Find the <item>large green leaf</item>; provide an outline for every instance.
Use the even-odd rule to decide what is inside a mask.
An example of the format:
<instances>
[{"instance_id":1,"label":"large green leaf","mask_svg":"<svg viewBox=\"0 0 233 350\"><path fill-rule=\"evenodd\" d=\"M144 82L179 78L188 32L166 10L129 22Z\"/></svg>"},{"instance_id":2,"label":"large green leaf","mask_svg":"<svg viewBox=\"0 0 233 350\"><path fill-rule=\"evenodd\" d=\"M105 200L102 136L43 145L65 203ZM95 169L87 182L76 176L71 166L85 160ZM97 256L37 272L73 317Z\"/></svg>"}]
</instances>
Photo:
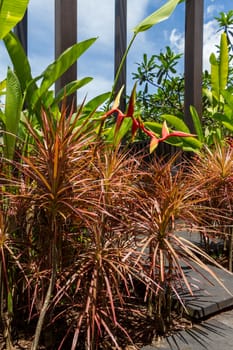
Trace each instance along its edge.
<instances>
[{"instance_id":1,"label":"large green leaf","mask_svg":"<svg viewBox=\"0 0 233 350\"><path fill-rule=\"evenodd\" d=\"M195 107L194 106L190 106L190 112L192 117L194 128L199 140L202 142L204 142L204 138L203 129L200 117L199 116Z\"/></svg>"},{"instance_id":2,"label":"large green leaf","mask_svg":"<svg viewBox=\"0 0 233 350\"><path fill-rule=\"evenodd\" d=\"M106 102L109 97L111 93L110 92L106 92L106 93L101 94L97 96L96 96L92 99L86 103L83 109L83 113L89 113L93 111L94 111L105 102Z\"/></svg>"},{"instance_id":3,"label":"large green leaf","mask_svg":"<svg viewBox=\"0 0 233 350\"><path fill-rule=\"evenodd\" d=\"M228 46L227 37L226 33L222 33L221 37L220 46L220 54L219 73L219 86L220 92L225 89L227 84L228 78L228 69L229 65L228 58Z\"/></svg>"},{"instance_id":4,"label":"large green leaf","mask_svg":"<svg viewBox=\"0 0 233 350\"><path fill-rule=\"evenodd\" d=\"M6 83L6 79L2 80L4 81L0 81L0 96L5 95Z\"/></svg>"},{"instance_id":5,"label":"large green leaf","mask_svg":"<svg viewBox=\"0 0 233 350\"><path fill-rule=\"evenodd\" d=\"M156 134L159 135L161 135L162 129L162 124L157 122L144 122L144 126L147 128L148 128Z\"/></svg>"},{"instance_id":6,"label":"large green leaf","mask_svg":"<svg viewBox=\"0 0 233 350\"><path fill-rule=\"evenodd\" d=\"M1 0L0 3L0 39L3 39L7 33L9 33L12 29L23 17L27 8L29 1L30 0Z\"/></svg>"},{"instance_id":7,"label":"large green leaf","mask_svg":"<svg viewBox=\"0 0 233 350\"><path fill-rule=\"evenodd\" d=\"M225 101L229 106L232 110L233 112L233 96L232 92L231 92L227 90L223 91L222 90L222 94L225 100Z\"/></svg>"},{"instance_id":8,"label":"large green leaf","mask_svg":"<svg viewBox=\"0 0 233 350\"><path fill-rule=\"evenodd\" d=\"M59 91L53 101L52 105L58 104L64 97L64 96L66 97L74 93L79 89L93 80L93 78L91 77L85 77L85 78L78 80L73 81L69 83L63 88ZM46 105L46 107L49 107L49 105Z\"/></svg>"},{"instance_id":9,"label":"large green leaf","mask_svg":"<svg viewBox=\"0 0 233 350\"><path fill-rule=\"evenodd\" d=\"M211 72L211 85L212 93L216 100L219 101L219 64L217 59L214 53L213 52L210 56Z\"/></svg>"},{"instance_id":10,"label":"large green leaf","mask_svg":"<svg viewBox=\"0 0 233 350\"><path fill-rule=\"evenodd\" d=\"M41 75L43 77L41 85L39 89L33 94L32 99L32 105L35 106L38 101L51 86L56 82L58 78L62 76L76 61L96 40L96 38L92 38L75 44L62 53L53 63L49 65Z\"/></svg>"},{"instance_id":11,"label":"large green leaf","mask_svg":"<svg viewBox=\"0 0 233 350\"><path fill-rule=\"evenodd\" d=\"M14 70L18 78L23 92L25 91L27 87L33 80L31 73L31 69L30 64L23 48L18 38L11 32L10 33L6 35L4 39L4 43L14 67ZM31 84L30 88L36 89L37 88L35 84L33 85Z\"/></svg>"},{"instance_id":12,"label":"large green leaf","mask_svg":"<svg viewBox=\"0 0 233 350\"><path fill-rule=\"evenodd\" d=\"M170 16L176 7L179 2L180 4L180 0L168 0L163 6L147 17L136 26L133 30L135 34L145 31L149 29L156 24L165 20Z\"/></svg>"},{"instance_id":13,"label":"large green leaf","mask_svg":"<svg viewBox=\"0 0 233 350\"><path fill-rule=\"evenodd\" d=\"M199 140L194 137L184 137L179 139L183 140L182 141L182 145L181 147L184 151L193 152L197 152L203 147L203 143Z\"/></svg>"},{"instance_id":14,"label":"large green leaf","mask_svg":"<svg viewBox=\"0 0 233 350\"><path fill-rule=\"evenodd\" d=\"M182 149L186 151L191 151L196 152L201 149L202 145L202 143L194 137L170 137L170 138L165 141L165 142L174 146L180 147ZM145 122L144 125L153 132L158 135L161 135L162 129L162 124L155 122ZM184 132L188 132L187 129L188 131L187 125L186 127ZM179 131L184 131L180 129L179 129Z\"/></svg>"},{"instance_id":15,"label":"large green leaf","mask_svg":"<svg viewBox=\"0 0 233 350\"><path fill-rule=\"evenodd\" d=\"M212 117L223 125L229 130L232 132L233 130L233 122L232 115L229 115L221 113L214 113Z\"/></svg>"},{"instance_id":16,"label":"large green leaf","mask_svg":"<svg viewBox=\"0 0 233 350\"><path fill-rule=\"evenodd\" d=\"M229 65L228 58L228 48L227 37L225 33L222 33L220 43L220 50L219 61L213 53L210 55L211 73L211 86L213 95L218 103L219 101L220 103L220 97L222 92L226 87L228 79L228 69Z\"/></svg>"},{"instance_id":17,"label":"large green leaf","mask_svg":"<svg viewBox=\"0 0 233 350\"><path fill-rule=\"evenodd\" d=\"M175 129L186 133L190 133L190 131L188 127L183 120L173 115L165 114L161 116L161 117L171 124Z\"/></svg>"},{"instance_id":18,"label":"large green leaf","mask_svg":"<svg viewBox=\"0 0 233 350\"><path fill-rule=\"evenodd\" d=\"M6 90L5 113L5 132L4 136L5 144L5 150L4 148L5 155L8 159L12 159L14 154L15 144L18 131L21 113L22 107L22 96L20 84L18 79L15 73L9 68L7 74Z\"/></svg>"},{"instance_id":19,"label":"large green leaf","mask_svg":"<svg viewBox=\"0 0 233 350\"><path fill-rule=\"evenodd\" d=\"M109 130L107 137L107 142L113 143L115 146L119 145L119 144L123 139L132 126L132 119L130 118L124 118L124 120L123 120L119 130L118 130L116 134L116 125Z\"/></svg>"}]
</instances>

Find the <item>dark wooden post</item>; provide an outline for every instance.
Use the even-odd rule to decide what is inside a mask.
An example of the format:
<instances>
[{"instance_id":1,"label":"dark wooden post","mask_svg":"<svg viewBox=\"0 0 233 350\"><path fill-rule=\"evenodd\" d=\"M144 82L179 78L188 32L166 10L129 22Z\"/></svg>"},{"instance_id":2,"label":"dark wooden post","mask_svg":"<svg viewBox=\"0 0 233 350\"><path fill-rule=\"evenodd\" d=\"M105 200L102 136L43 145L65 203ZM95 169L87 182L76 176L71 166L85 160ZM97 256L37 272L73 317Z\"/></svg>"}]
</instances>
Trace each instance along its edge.
<instances>
[{"instance_id":1,"label":"dark wooden post","mask_svg":"<svg viewBox=\"0 0 233 350\"><path fill-rule=\"evenodd\" d=\"M115 62L114 65L115 77L122 60L124 54L126 50L127 44L127 0L115 0L115 54L114 58ZM118 93L122 86L124 85L124 90L122 96L120 107L123 112L126 107L126 69L126 61L122 67L117 83L115 87L114 96Z\"/></svg>"},{"instance_id":2,"label":"dark wooden post","mask_svg":"<svg viewBox=\"0 0 233 350\"><path fill-rule=\"evenodd\" d=\"M55 56L56 58L69 47L77 42L77 0L55 0ZM68 83L72 81L77 79L77 63L75 63L70 69L65 72L61 78L56 81L55 86L55 94ZM66 103L67 101L67 106L71 106L72 102L74 103L74 107L76 107L76 94L68 97Z\"/></svg>"},{"instance_id":3,"label":"dark wooden post","mask_svg":"<svg viewBox=\"0 0 233 350\"><path fill-rule=\"evenodd\" d=\"M185 120L191 131L194 132L193 124L189 108L192 104L196 109L201 118L202 112L202 71L203 49L203 14L204 0L186 0L185 37L185 97L184 106L185 116Z\"/></svg>"},{"instance_id":4,"label":"dark wooden post","mask_svg":"<svg viewBox=\"0 0 233 350\"><path fill-rule=\"evenodd\" d=\"M26 54L27 56L28 50L28 12L27 9L22 20L18 23L14 29L14 32L15 34L19 39L23 47Z\"/></svg>"}]
</instances>

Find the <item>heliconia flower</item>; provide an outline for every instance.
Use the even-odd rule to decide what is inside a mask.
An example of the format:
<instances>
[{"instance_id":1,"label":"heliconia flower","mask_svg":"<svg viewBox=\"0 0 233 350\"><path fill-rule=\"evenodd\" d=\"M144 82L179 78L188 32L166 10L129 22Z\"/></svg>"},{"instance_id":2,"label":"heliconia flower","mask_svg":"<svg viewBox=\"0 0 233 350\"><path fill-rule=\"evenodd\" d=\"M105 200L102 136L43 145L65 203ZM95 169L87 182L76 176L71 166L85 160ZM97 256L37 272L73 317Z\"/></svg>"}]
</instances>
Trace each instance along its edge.
<instances>
[{"instance_id":1,"label":"heliconia flower","mask_svg":"<svg viewBox=\"0 0 233 350\"><path fill-rule=\"evenodd\" d=\"M119 109L118 114L116 120L115 135L119 130L120 128L124 118L125 118L125 114L123 114Z\"/></svg>"},{"instance_id":2,"label":"heliconia flower","mask_svg":"<svg viewBox=\"0 0 233 350\"><path fill-rule=\"evenodd\" d=\"M137 131L140 127L140 123L139 122L136 118L132 117L132 121L133 120L131 133L132 135L132 139L134 139L134 135L135 137Z\"/></svg>"},{"instance_id":3,"label":"heliconia flower","mask_svg":"<svg viewBox=\"0 0 233 350\"><path fill-rule=\"evenodd\" d=\"M151 136L150 147L150 153L152 153L157 147L159 143L159 139L155 136L153 136L152 138Z\"/></svg>"},{"instance_id":4,"label":"heliconia flower","mask_svg":"<svg viewBox=\"0 0 233 350\"><path fill-rule=\"evenodd\" d=\"M116 99L114 101L112 108L104 114L102 118L103 122L110 116L116 114L116 118L115 137L117 133L118 133L124 119L125 118L132 118L132 127L131 131L132 135L132 139L134 138L138 129L141 129L146 135L150 137L151 141L150 142L150 153L152 153L157 147L159 143L164 141L170 137L192 137L196 135L188 133L178 131L170 132L169 131L166 121L163 122L161 134L160 138L157 137L155 133L145 127L139 116L137 119L134 115L134 109L136 97L136 84L135 84L131 94L128 106L127 112L123 113L119 108L120 98L123 90L123 86L117 95Z\"/></svg>"},{"instance_id":5,"label":"heliconia flower","mask_svg":"<svg viewBox=\"0 0 233 350\"><path fill-rule=\"evenodd\" d=\"M163 137L159 138L159 142L160 142L164 141L170 137L192 137L196 136L196 135L179 131L176 131L169 133L169 130L167 126L166 121L164 121L162 128L162 136Z\"/></svg>"},{"instance_id":6,"label":"heliconia flower","mask_svg":"<svg viewBox=\"0 0 233 350\"><path fill-rule=\"evenodd\" d=\"M132 117L133 119L134 109L136 98L136 84L135 84L132 91L129 102L127 112L127 117Z\"/></svg>"},{"instance_id":7,"label":"heliconia flower","mask_svg":"<svg viewBox=\"0 0 233 350\"><path fill-rule=\"evenodd\" d=\"M169 129L168 129L166 121L164 121L162 127L162 138L164 138L168 137L169 133Z\"/></svg>"}]
</instances>

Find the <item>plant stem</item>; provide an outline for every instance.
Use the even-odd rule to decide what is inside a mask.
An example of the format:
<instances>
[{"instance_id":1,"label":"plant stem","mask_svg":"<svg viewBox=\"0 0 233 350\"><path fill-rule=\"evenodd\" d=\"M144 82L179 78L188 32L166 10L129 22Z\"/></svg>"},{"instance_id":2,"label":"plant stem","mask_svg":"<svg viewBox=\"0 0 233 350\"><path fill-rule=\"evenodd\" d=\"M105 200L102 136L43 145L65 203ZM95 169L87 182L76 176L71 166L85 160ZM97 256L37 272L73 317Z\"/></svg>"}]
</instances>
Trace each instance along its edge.
<instances>
[{"instance_id":1,"label":"plant stem","mask_svg":"<svg viewBox=\"0 0 233 350\"><path fill-rule=\"evenodd\" d=\"M233 252L233 229L231 225L229 228L229 271L232 272L232 268Z\"/></svg>"},{"instance_id":2,"label":"plant stem","mask_svg":"<svg viewBox=\"0 0 233 350\"><path fill-rule=\"evenodd\" d=\"M36 328L35 335L32 345L31 350L37 350L39 343L39 341L45 317L51 298L53 289L55 284L55 280L57 271L56 254L56 248L55 244L53 244L52 249L52 268L50 281L47 292L45 298L39 317Z\"/></svg>"},{"instance_id":3,"label":"plant stem","mask_svg":"<svg viewBox=\"0 0 233 350\"><path fill-rule=\"evenodd\" d=\"M109 98L109 101L107 105L107 109L111 108L110 107L110 105L114 98L114 96L116 92L115 90L117 82L119 78L120 73L125 62L129 51L137 35L137 33L134 33L134 34L123 56L117 71L115 77L112 89L111 94Z\"/></svg>"}]
</instances>

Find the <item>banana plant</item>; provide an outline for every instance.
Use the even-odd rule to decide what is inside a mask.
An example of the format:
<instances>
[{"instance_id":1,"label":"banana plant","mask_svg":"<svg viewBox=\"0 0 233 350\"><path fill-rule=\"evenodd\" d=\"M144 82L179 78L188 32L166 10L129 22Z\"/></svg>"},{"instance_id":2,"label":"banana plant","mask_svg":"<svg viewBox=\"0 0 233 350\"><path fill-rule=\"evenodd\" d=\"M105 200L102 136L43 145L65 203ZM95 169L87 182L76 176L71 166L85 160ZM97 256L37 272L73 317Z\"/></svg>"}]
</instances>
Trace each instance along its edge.
<instances>
[{"instance_id":1,"label":"banana plant","mask_svg":"<svg viewBox=\"0 0 233 350\"><path fill-rule=\"evenodd\" d=\"M139 33L143 32L148 30L155 25L169 18L175 9L178 4L183 2L185 0L168 0L164 5L148 16L143 20L135 27L133 29L133 35L125 52L123 56L120 64L116 73L111 95L110 95L108 107L113 100L113 95L114 97L116 85L121 71L125 62L130 49Z\"/></svg>"},{"instance_id":2,"label":"banana plant","mask_svg":"<svg viewBox=\"0 0 233 350\"><path fill-rule=\"evenodd\" d=\"M8 67L5 90L5 110L0 112L0 121L2 121L4 131L3 134L3 153L4 157L9 159L13 159L15 149L16 139L18 132L19 124L21 116L22 107L23 101L21 89L19 81L15 73Z\"/></svg>"},{"instance_id":3,"label":"banana plant","mask_svg":"<svg viewBox=\"0 0 233 350\"><path fill-rule=\"evenodd\" d=\"M196 132L201 140L205 142L209 146L215 142L220 142L227 136L231 135L233 131L233 96L232 91L228 88L229 68L229 50L227 36L225 32L223 32L220 39L219 54L218 58L213 52L210 56L211 73L210 75L211 89L203 89L203 93L207 98L209 102L209 106L208 110L210 118L214 120L214 127L206 126L202 132L197 131L201 129L201 120L194 107L191 107L191 112L194 124L196 125Z\"/></svg>"},{"instance_id":4,"label":"banana plant","mask_svg":"<svg viewBox=\"0 0 233 350\"><path fill-rule=\"evenodd\" d=\"M37 77L33 78L32 76L30 64L26 55L17 37L11 32L4 37L4 42L20 84L22 92L24 95L24 102L30 114L35 114L40 122L40 118L41 108L48 110L54 109L64 96L68 96L78 89L88 83L93 79L90 77L86 77L82 79L74 81L68 84L54 96L49 90L56 81L65 71L69 69L72 65L97 39L93 38L77 43L70 47L65 51L53 62ZM38 83L39 79L41 82L39 86Z\"/></svg>"},{"instance_id":5,"label":"banana plant","mask_svg":"<svg viewBox=\"0 0 233 350\"><path fill-rule=\"evenodd\" d=\"M3 126L4 131L3 144L4 155L10 159L13 157L16 140L19 135L19 131L23 129L23 122L24 114L22 112L25 106L26 110L25 112L32 117L35 127L41 125L41 110L51 111L55 114L59 115L59 110L58 106L64 97L69 95L91 81L92 77L85 77L82 79L71 82L58 92L56 97L50 89L55 82L89 47L95 42L96 38L94 38L75 44L66 50L37 77L33 78L31 71L30 63L18 39L13 32L9 32L3 39L4 43L12 62L14 70L8 70L6 82L6 102L5 111L0 112L0 121ZM96 104L100 100L103 104L103 99L101 98L96 100ZM94 100L91 104L95 104Z\"/></svg>"},{"instance_id":6,"label":"banana plant","mask_svg":"<svg viewBox=\"0 0 233 350\"><path fill-rule=\"evenodd\" d=\"M0 0L0 41L4 38L6 34L10 32L13 28L23 17L27 8L29 1L30 0Z\"/></svg>"}]
</instances>

